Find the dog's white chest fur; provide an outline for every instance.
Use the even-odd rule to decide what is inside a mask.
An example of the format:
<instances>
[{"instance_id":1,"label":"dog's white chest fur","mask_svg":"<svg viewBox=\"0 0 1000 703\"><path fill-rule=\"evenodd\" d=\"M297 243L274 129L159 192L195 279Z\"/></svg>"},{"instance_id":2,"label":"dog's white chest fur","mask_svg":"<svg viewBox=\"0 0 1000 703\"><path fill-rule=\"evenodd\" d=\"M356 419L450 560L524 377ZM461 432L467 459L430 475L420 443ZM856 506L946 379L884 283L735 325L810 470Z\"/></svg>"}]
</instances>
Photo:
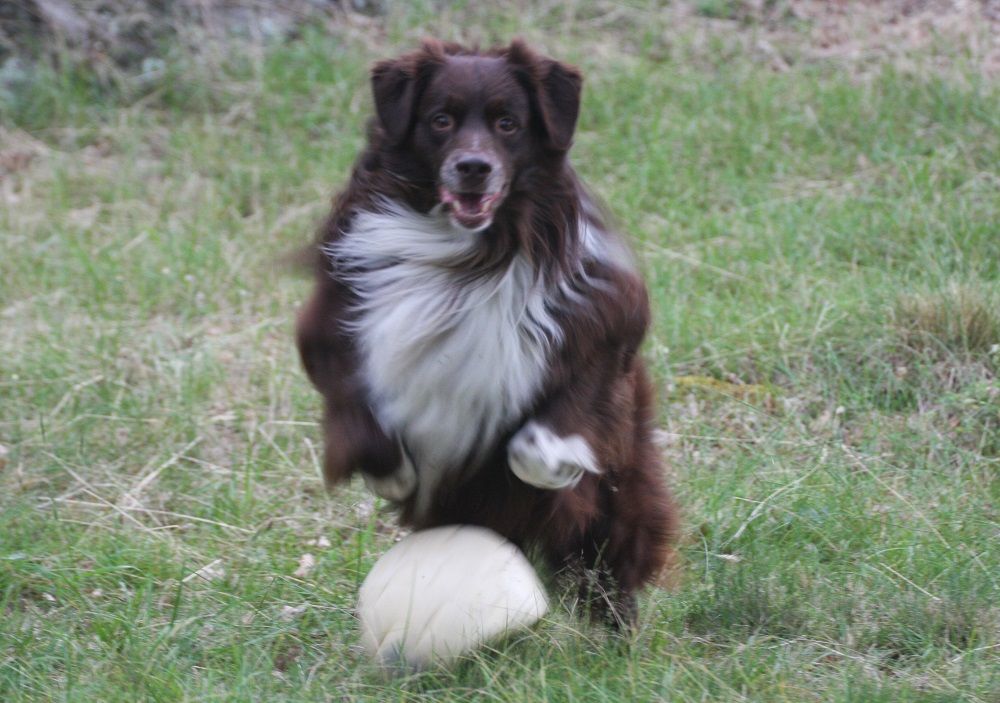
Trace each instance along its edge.
<instances>
[{"instance_id":1,"label":"dog's white chest fur","mask_svg":"<svg viewBox=\"0 0 1000 703\"><path fill-rule=\"evenodd\" d=\"M358 336L364 377L377 417L384 427L402 437L417 463L421 496L427 496L443 472L461 468L461 462L481 460L480 452L491 447L500 433L511 430L540 389L551 348L559 343L562 333L546 306L546 294L528 262L516 257L506 269L487 277L472 277L456 263L472 252L482 234L454 230L443 215L417 213L398 205L387 204L380 213L362 213L356 216L348 233L328 250L338 276L348 281L360 297L354 331Z\"/></svg>"}]
</instances>

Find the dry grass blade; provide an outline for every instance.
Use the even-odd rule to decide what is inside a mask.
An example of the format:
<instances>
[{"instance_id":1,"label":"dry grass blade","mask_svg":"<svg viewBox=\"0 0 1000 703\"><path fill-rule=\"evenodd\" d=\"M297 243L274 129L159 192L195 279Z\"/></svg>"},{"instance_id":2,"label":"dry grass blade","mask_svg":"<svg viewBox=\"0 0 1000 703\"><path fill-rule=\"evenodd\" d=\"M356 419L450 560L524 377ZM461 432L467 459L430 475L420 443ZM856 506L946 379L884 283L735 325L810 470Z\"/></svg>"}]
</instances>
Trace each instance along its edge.
<instances>
[{"instance_id":1,"label":"dry grass blade","mask_svg":"<svg viewBox=\"0 0 1000 703\"><path fill-rule=\"evenodd\" d=\"M172 466L203 440L200 436L192 440L166 460L140 478L137 482L122 495L118 502L121 506L131 509L138 507L139 497L144 490L157 479L162 472Z\"/></svg>"}]
</instances>

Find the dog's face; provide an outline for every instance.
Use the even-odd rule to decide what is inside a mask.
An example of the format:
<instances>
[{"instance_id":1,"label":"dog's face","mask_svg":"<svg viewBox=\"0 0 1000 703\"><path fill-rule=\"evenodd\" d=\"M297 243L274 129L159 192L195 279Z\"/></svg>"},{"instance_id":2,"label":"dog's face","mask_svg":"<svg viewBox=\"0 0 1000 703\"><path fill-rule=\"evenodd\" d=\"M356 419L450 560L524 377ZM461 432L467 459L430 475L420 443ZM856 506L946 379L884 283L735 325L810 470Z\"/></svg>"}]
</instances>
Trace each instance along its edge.
<instances>
[{"instance_id":1,"label":"dog's face","mask_svg":"<svg viewBox=\"0 0 1000 703\"><path fill-rule=\"evenodd\" d=\"M504 58L452 57L434 73L418 104L413 139L415 150L433 167L437 175L438 195L454 223L468 230L478 231L490 226L494 212L509 191L511 178L530 156L534 140L530 127L530 108L527 92L514 78Z\"/></svg>"},{"instance_id":2,"label":"dog's face","mask_svg":"<svg viewBox=\"0 0 1000 703\"><path fill-rule=\"evenodd\" d=\"M504 49L480 54L469 52L460 47L427 42L421 51L375 65L372 80L378 120L390 148L405 154L417 172L416 181L434 189L433 197L446 209L454 226L477 233L488 228L512 191L516 190L526 175L543 163L559 162L569 149L579 109L581 78L575 69L539 56L518 41Z\"/></svg>"}]
</instances>

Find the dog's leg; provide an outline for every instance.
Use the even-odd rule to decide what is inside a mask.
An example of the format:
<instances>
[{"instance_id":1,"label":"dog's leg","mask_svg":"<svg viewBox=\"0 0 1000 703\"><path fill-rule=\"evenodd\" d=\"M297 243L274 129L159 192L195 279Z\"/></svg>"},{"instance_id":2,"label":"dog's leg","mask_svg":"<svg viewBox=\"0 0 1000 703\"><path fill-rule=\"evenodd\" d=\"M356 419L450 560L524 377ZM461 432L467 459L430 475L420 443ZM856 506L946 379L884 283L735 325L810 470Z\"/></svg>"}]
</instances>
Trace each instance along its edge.
<instances>
[{"instance_id":1,"label":"dog's leg","mask_svg":"<svg viewBox=\"0 0 1000 703\"><path fill-rule=\"evenodd\" d=\"M404 446L400 443L399 450L399 462L387 473L373 473L376 467L362 467L362 476L369 489L377 495L387 500L399 503L404 501L413 494L417 486L417 473L413 461Z\"/></svg>"},{"instance_id":2,"label":"dog's leg","mask_svg":"<svg viewBox=\"0 0 1000 703\"><path fill-rule=\"evenodd\" d=\"M545 546L546 558L551 568L560 576L560 580L575 591L578 612L594 621L622 630L632 627L637 619L636 591L642 586L641 582L624 583L622 576L630 578L634 575L624 573L632 567L624 555L613 552L612 542L617 541L619 528L616 524L620 518L606 511L613 510L608 488L592 482L582 486L588 506L594 503L601 506L585 517L590 519L583 525L579 525L578 496L574 493L565 493L560 495L555 506L557 519L576 521L579 529L547 536L551 540Z\"/></svg>"},{"instance_id":3,"label":"dog's leg","mask_svg":"<svg viewBox=\"0 0 1000 703\"><path fill-rule=\"evenodd\" d=\"M323 473L327 484L331 486L349 478L355 470L360 470L367 485L373 493L394 502L404 502L414 491L418 482L414 465L399 441L389 436L374 416L366 399L364 389L359 381L359 362L351 339L341 333L341 322L346 313L346 302L350 297L343 284L325 275L320 278L316 292L299 314L297 326L297 341L303 364L312 382L325 398L325 409L323 422L325 440Z\"/></svg>"},{"instance_id":4,"label":"dog's leg","mask_svg":"<svg viewBox=\"0 0 1000 703\"><path fill-rule=\"evenodd\" d=\"M568 576L576 582L579 603L590 618L624 631L636 626L638 619L637 593L644 585L661 581L670 559L669 545L676 539L677 519L670 495L653 473L660 469L656 463L649 466L630 470L633 475L632 481L621 481L619 490L605 493L605 512L591 523L572 554L563 558Z\"/></svg>"},{"instance_id":5,"label":"dog's leg","mask_svg":"<svg viewBox=\"0 0 1000 703\"><path fill-rule=\"evenodd\" d=\"M359 404L346 407L334 407L329 403L324 418L325 445L324 452L324 476L328 486L332 486L350 477L355 470L359 470L366 484L372 492L390 501L403 502L416 490L417 476L414 463L399 441L389 436L370 413Z\"/></svg>"},{"instance_id":6,"label":"dog's leg","mask_svg":"<svg viewBox=\"0 0 1000 703\"><path fill-rule=\"evenodd\" d=\"M577 575L578 581L577 595L579 607L583 608L584 612L592 621L602 623L618 630L628 630L634 628L638 619L638 604L635 591L623 588L616 580L606 564L598 558L588 566L582 567Z\"/></svg>"},{"instance_id":7,"label":"dog's leg","mask_svg":"<svg viewBox=\"0 0 1000 703\"><path fill-rule=\"evenodd\" d=\"M523 426L511 439L508 445L508 462L513 473L524 482L543 489L558 489L576 486L585 473L600 473L596 458L587 440L579 434L574 434L562 436L541 422L533 420Z\"/></svg>"},{"instance_id":8,"label":"dog's leg","mask_svg":"<svg viewBox=\"0 0 1000 703\"><path fill-rule=\"evenodd\" d=\"M636 594L643 586L658 580L669 560L678 531L677 514L665 478L659 450L652 440L653 417L652 388L641 363L633 363L629 373L603 391L586 380L601 377L596 368L580 375L581 381L573 386L572 392L552 401L534 417L556 427L573 429L590 440L589 444L598 456L604 473L597 479L584 479L571 491L561 491L552 496L556 514L551 524L564 526L562 532L549 529L544 536L552 563L572 565L582 601L592 617L622 629L633 626L637 619Z\"/></svg>"},{"instance_id":9,"label":"dog's leg","mask_svg":"<svg viewBox=\"0 0 1000 703\"><path fill-rule=\"evenodd\" d=\"M633 327L628 335L622 333L623 341L598 347L593 338L576 337L568 344L581 353L570 363L556 363L551 369L557 390L551 392L529 420L508 442L508 462L513 473L525 483L544 489L575 488L586 474L600 474L607 469L597 458L611 456L619 460L628 447L627 433L616 427L630 411L626 377L635 359L635 350L641 337L646 316L640 302L645 300L641 282L632 281L631 285L622 284L636 300L624 295L606 302L609 332L593 335L598 338L612 337L614 327ZM639 307L635 320L620 321L618 317L628 317L617 306L624 306L625 301ZM572 332L575 328L571 323L565 329ZM591 326L581 325L581 329L591 330Z\"/></svg>"},{"instance_id":10,"label":"dog's leg","mask_svg":"<svg viewBox=\"0 0 1000 703\"><path fill-rule=\"evenodd\" d=\"M671 545L676 541L679 529L677 512L671 496L662 479L663 469L656 450L651 443L644 442L638 449L639 462L626 470L608 493L607 514L603 517L604 523L595 533L603 545L594 562L602 588L591 602L596 605L595 612L619 628L636 625L637 614L635 593L645 584L664 582L671 558Z\"/></svg>"}]
</instances>

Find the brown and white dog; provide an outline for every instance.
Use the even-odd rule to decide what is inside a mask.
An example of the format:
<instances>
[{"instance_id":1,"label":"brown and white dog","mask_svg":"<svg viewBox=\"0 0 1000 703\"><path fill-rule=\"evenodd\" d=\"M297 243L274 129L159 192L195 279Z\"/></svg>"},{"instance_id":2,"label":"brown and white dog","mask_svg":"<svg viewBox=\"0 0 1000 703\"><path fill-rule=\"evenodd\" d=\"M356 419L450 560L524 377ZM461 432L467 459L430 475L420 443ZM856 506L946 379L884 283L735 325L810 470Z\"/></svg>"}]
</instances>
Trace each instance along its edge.
<instances>
[{"instance_id":1,"label":"brown and white dog","mask_svg":"<svg viewBox=\"0 0 1000 703\"><path fill-rule=\"evenodd\" d=\"M377 117L369 127L369 141L320 233L315 292L298 318L298 345L307 374L325 399L325 477L332 485L358 469L372 491L400 506L400 521L418 529L447 524L482 525L543 556L553 569L577 572L595 607L622 623L634 618L635 591L656 577L666 561L676 530L675 513L651 434L653 415L651 387L638 350L649 321L648 296L629 253L575 175L567 159L580 107L581 74L574 68L536 54L520 41L486 52L428 40L418 51L376 64L371 78Z\"/></svg>"}]
</instances>

